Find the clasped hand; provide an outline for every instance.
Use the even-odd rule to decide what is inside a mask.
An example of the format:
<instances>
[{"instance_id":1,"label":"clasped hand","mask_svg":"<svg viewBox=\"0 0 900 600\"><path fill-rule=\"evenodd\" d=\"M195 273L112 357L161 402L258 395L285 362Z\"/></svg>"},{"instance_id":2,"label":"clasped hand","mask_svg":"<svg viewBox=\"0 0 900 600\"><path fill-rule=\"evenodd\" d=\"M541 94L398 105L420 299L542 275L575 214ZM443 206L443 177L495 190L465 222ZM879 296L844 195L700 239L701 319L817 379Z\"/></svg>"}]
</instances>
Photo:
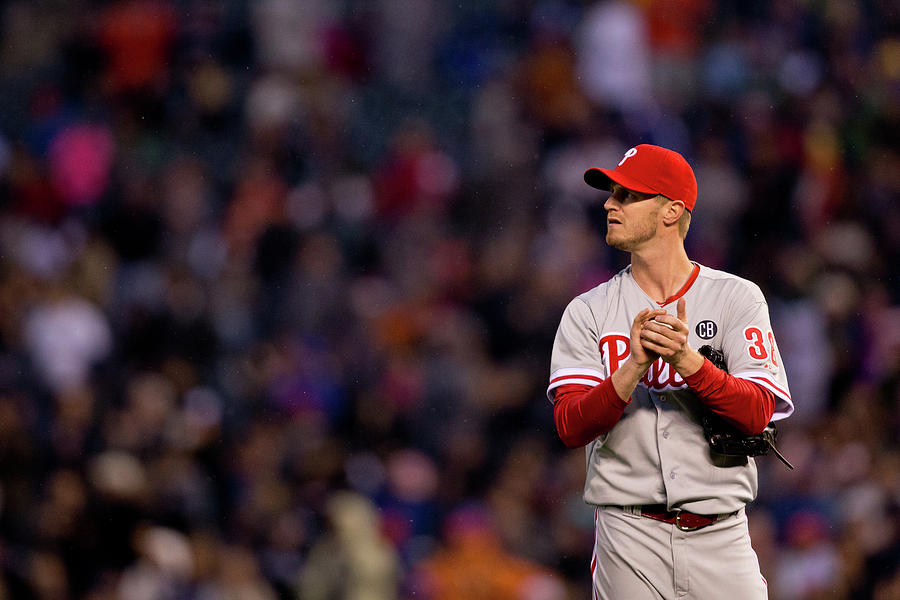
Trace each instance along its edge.
<instances>
[{"instance_id":1,"label":"clasped hand","mask_svg":"<svg viewBox=\"0 0 900 600\"><path fill-rule=\"evenodd\" d=\"M671 315L663 309L645 309L638 314L633 323L631 333L631 347L632 357L641 365L647 368L659 357L671 365L683 378L699 370L703 363L703 357L688 345L689 330L686 312L686 303L683 298L678 300L676 307L677 317Z\"/></svg>"}]
</instances>

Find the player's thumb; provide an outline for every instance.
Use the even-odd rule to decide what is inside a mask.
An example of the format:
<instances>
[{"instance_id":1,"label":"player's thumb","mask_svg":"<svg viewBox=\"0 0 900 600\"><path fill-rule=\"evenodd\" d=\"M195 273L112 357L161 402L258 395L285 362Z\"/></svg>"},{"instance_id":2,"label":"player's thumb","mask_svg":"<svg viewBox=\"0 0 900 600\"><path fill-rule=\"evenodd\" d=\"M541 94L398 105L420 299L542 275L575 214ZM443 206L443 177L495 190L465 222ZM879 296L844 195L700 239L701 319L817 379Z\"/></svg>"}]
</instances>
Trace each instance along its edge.
<instances>
[{"instance_id":1,"label":"player's thumb","mask_svg":"<svg viewBox=\"0 0 900 600\"><path fill-rule=\"evenodd\" d=\"M677 303L677 317L681 322L687 323L686 308L686 302L684 298L680 298Z\"/></svg>"}]
</instances>

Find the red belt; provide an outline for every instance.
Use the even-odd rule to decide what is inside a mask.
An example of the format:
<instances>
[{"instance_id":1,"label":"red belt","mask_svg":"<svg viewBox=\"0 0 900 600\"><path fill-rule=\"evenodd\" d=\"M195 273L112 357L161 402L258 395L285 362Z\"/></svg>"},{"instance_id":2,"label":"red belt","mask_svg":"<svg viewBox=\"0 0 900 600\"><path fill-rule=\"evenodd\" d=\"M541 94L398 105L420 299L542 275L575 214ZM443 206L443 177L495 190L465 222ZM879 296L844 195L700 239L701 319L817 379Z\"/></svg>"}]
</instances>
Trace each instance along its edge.
<instances>
[{"instance_id":1,"label":"red belt","mask_svg":"<svg viewBox=\"0 0 900 600\"><path fill-rule=\"evenodd\" d=\"M658 504L641 506L640 514L644 517L661 521L666 523L675 524L681 531L694 531L711 525L722 519L735 515L738 511L726 514L716 515L702 515L683 510L673 511L668 510L666 505Z\"/></svg>"}]
</instances>

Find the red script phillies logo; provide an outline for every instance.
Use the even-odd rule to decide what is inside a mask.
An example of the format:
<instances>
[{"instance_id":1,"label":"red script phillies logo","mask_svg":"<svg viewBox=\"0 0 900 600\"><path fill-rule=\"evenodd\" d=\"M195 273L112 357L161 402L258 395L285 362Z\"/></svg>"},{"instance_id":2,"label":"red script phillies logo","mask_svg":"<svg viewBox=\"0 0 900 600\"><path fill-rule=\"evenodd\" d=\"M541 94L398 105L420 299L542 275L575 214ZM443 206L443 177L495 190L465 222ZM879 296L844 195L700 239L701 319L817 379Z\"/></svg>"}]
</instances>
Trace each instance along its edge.
<instances>
[{"instance_id":1,"label":"red script phillies logo","mask_svg":"<svg viewBox=\"0 0 900 600\"><path fill-rule=\"evenodd\" d=\"M603 358L608 367L608 376L611 376L630 355L630 338L626 335L613 333L605 335L600 340L599 347ZM684 380L670 365L660 358L652 364L650 368L641 380L646 387L657 390L670 389L678 389L686 387Z\"/></svg>"}]
</instances>

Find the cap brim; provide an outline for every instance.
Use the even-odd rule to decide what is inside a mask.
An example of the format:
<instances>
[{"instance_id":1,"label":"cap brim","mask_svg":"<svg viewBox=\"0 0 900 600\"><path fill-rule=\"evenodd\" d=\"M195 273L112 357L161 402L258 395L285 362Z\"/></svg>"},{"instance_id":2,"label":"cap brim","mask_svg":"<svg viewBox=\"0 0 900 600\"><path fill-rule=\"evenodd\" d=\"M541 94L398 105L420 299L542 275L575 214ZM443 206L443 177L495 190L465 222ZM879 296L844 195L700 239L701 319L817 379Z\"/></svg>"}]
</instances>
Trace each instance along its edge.
<instances>
[{"instance_id":1,"label":"cap brim","mask_svg":"<svg viewBox=\"0 0 900 600\"><path fill-rule=\"evenodd\" d=\"M585 182L590 186L600 190L611 191L611 184L614 182L630 190L648 194L655 194L660 193L655 190L633 179L613 170L597 168L591 168L586 171L584 175Z\"/></svg>"}]
</instances>

